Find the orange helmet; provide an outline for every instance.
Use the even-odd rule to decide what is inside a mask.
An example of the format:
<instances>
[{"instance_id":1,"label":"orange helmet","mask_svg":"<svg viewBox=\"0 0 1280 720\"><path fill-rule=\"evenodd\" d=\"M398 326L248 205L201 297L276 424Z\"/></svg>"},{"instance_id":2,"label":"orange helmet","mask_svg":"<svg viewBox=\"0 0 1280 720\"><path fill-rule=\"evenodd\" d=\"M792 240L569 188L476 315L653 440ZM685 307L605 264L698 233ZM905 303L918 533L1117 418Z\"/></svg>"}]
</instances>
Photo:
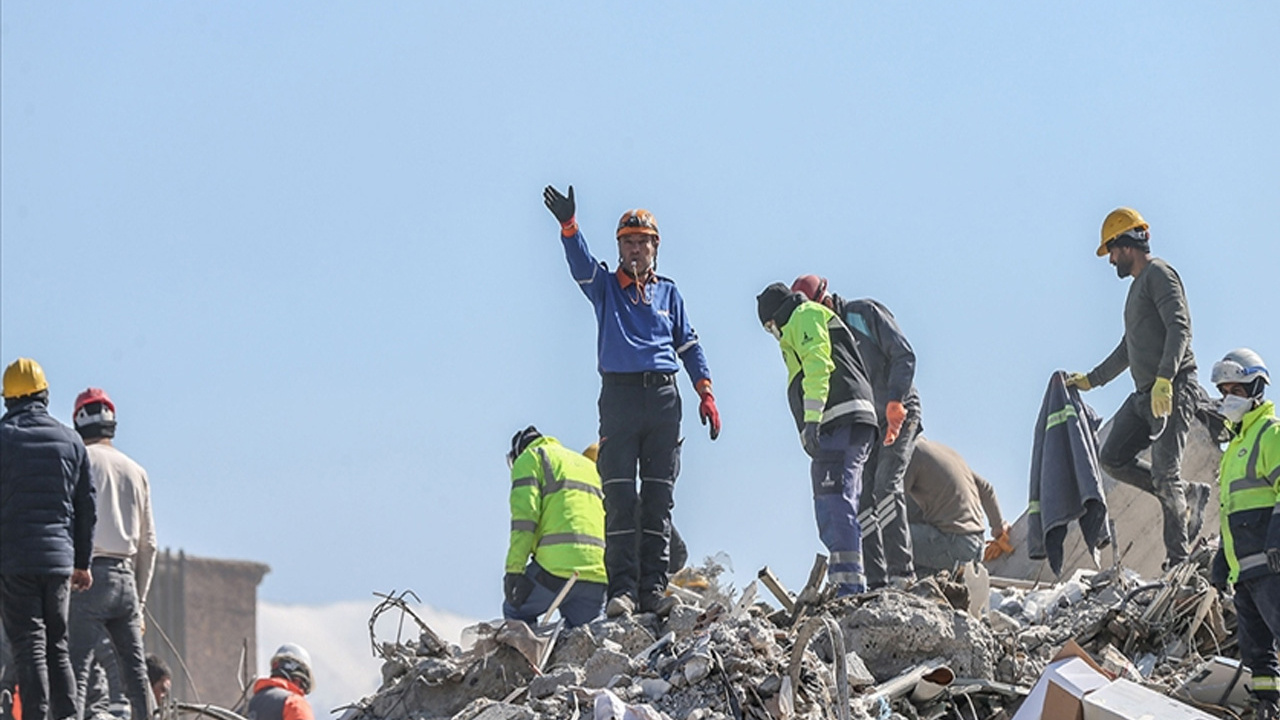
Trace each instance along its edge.
<instances>
[{"instance_id":1,"label":"orange helmet","mask_svg":"<svg viewBox=\"0 0 1280 720\"><path fill-rule=\"evenodd\" d=\"M649 234L656 237L660 235L657 223L652 213L644 209L627 210L621 217L617 227L616 237L621 239L624 235L641 234Z\"/></svg>"}]
</instances>

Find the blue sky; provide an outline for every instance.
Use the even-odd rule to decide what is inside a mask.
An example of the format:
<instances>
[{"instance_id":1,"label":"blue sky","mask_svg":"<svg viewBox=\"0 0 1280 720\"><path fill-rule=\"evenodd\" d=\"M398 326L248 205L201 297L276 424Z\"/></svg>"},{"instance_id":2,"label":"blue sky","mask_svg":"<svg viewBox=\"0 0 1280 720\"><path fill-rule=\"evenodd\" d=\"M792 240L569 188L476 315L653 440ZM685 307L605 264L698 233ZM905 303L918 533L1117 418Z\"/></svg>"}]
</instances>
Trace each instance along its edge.
<instances>
[{"instance_id":1,"label":"blue sky","mask_svg":"<svg viewBox=\"0 0 1280 720\"><path fill-rule=\"evenodd\" d=\"M427 603L469 616L497 615L508 520L505 453L511 432L531 422L576 448L594 440L598 383L592 310L570 279L541 187L576 185L581 226L597 255L613 263L612 225L625 208L649 207L664 230L658 268L678 282L709 359L725 429L719 441L706 439L686 377L684 461L674 516L696 557L727 551L742 581L767 563L790 585L802 584L818 544L804 457L785 403L783 361L755 318L754 295L769 282L817 271L842 295L875 297L891 307L917 351L926 434L959 449L996 487L1008 516L1024 509L1033 426L1048 376L1056 369L1089 370L1120 341L1126 282L1093 253L1103 216L1116 205L1136 206L1152 225L1154 252L1179 269L1189 296L1201 376L1228 349L1247 344L1280 365L1280 336L1269 310L1280 258L1274 231L1280 224L1280 7L1263 3L981 3L654 3L642 10L613 3L4 3L0 24L0 356L35 356L48 372L55 414L68 421L75 393L89 385L105 387L119 407L118 445L150 469L161 546L271 564L260 595L278 603L324 603L412 587ZM1086 399L1110 416L1131 386L1125 376Z\"/></svg>"}]
</instances>

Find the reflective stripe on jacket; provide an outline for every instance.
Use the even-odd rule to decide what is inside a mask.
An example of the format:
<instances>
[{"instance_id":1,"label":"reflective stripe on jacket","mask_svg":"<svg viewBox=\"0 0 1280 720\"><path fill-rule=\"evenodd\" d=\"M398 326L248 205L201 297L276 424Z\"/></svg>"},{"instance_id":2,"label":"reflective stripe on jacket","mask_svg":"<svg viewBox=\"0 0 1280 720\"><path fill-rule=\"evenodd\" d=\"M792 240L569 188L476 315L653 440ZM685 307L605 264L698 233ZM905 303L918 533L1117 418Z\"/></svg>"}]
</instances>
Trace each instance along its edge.
<instances>
[{"instance_id":1,"label":"reflective stripe on jacket","mask_svg":"<svg viewBox=\"0 0 1280 720\"><path fill-rule=\"evenodd\" d=\"M1273 402L1268 401L1244 416L1238 433L1227 446L1221 461L1219 477L1220 515L1222 542L1219 552L1229 569L1228 582L1234 583L1269 573L1266 555L1268 549L1280 549L1280 429Z\"/></svg>"},{"instance_id":2,"label":"reflective stripe on jacket","mask_svg":"<svg viewBox=\"0 0 1280 720\"><path fill-rule=\"evenodd\" d=\"M678 368L677 362L682 362L695 386L703 379L710 379L709 368L698 336L686 312L682 298L673 280L657 275L642 287L637 286L634 280L621 271L610 272L605 265L592 256L584 238L574 224L570 228L572 235L560 233L571 275L592 304L596 315L598 368L601 373L625 373L651 371L674 373Z\"/></svg>"},{"instance_id":3,"label":"reflective stripe on jacket","mask_svg":"<svg viewBox=\"0 0 1280 720\"><path fill-rule=\"evenodd\" d=\"M512 466L510 545L505 567L507 573L522 573L531 555L545 571L557 577L567 578L577 571L582 581L607 583L607 576L604 562L605 532L603 493L595 465L584 456L562 446L555 438L544 436L529 444Z\"/></svg>"},{"instance_id":4,"label":"reflective stripe on jacket","mask_svg":"<svg viewBox=\"0 0 1280 720\"><path fill-rule=\"evenodd\" d=\"M857 424L878 425L872 390L851 332L834 312L819 303L805 300L797 305L781 328L780 346L788 372L788 396L798 430L811 421L824 425Z\"/></svg>"}]
</instances>

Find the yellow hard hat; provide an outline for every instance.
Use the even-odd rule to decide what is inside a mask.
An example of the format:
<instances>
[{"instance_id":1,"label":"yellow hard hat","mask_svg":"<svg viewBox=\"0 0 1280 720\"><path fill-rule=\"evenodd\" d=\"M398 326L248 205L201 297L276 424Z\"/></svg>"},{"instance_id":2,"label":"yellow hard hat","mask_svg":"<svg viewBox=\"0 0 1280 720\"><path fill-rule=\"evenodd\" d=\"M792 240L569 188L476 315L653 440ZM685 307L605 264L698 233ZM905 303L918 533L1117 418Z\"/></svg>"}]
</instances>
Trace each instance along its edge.
<instances>
[{"instance_id":1,"label":"yellow hard hat","mask_svg":"<svg viewBox=\"0 0 1280 720\"><path fill-rule=\"evenodd\" d=\"M1121 207L1110 212L1104 220L1101 230L1101 242L1096 255L1102 257L1109 255L1108 243L1129 230L1140 229L1147 230L1149 226L1139 212L1131 208Z\"/></svg>"},{"instance_id":2,"label":"yellow hard hat","mask_svg":"<svg viewBox=\"0 0 1280 720\"><path fill-rule=\"evenodd\" d=\"M18 358L5 369L3 376L3 398L18 398L37 393L48 388L48 384L43 369L35 360L28 358Z\"/></svg>"},{"instance_id":3,"label":"yellow hard hat","mask_svg":"<svg viewBox=\"0 0 1280 720\"><path fill-rule=\"evenodd\" d=\"M593 462L597 461L599 449L599 442L590 445L582 451L582 454Z\"/></svg>"}]
</instances>

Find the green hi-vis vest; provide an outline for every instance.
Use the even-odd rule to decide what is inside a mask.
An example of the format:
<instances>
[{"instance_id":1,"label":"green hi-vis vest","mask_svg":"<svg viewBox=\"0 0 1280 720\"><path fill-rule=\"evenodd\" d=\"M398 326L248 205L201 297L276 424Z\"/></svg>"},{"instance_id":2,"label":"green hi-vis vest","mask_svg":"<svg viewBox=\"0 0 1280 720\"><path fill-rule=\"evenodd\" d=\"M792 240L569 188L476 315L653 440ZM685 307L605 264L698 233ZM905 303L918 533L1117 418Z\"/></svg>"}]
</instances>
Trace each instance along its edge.
<instances>
[{"instance_id":1,"label":"green hi-vis vest","mask_svg":"<svg viewBox=\"0 0 1280 720\"><path fill-rule=\"evenodd\" d=\"M606 583L605 552L605 515L601 485L595 464L585 456L564 447L555 438L544 436L531 443L514 462L511 473L512 483L510 496L511 522L510 544L505 566L507 573L523 573L530 554L547 573L567 579L576 571L582 581Z\"/></svg>"},{"instance_id":2,"label":"green hi-vis vest","mask_svg":"<svg viewBox=\"0 0 1280 720\"><path fill-rule=\"evenodd\" d=\"M1228 445L1222 458L1219 472L1220 518L1222 530L1222 549L1229 567L1228 581L1233 583L1267 573L1267 551L1269 536L1273 543L1280 543L1280 449L1280 420L1276 419L1274 403L1267 401L1244 416L1237 434Z\"/></svg>"}]
</instances>

